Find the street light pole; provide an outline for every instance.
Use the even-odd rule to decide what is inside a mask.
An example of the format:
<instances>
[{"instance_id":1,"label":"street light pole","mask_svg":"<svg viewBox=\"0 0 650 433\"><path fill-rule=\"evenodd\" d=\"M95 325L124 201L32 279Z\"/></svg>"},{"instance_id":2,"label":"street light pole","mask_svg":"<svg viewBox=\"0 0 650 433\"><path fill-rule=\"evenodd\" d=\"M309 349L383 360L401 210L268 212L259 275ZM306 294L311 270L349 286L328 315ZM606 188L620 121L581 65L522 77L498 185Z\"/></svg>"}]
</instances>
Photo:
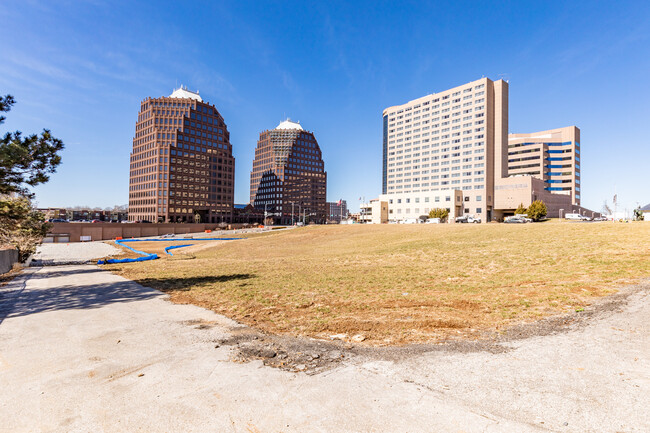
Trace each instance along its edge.
<instances>
[{"instance_id":1,"label":"street light pole","mask_svg":"<svg viewBox=\"0 0 650 433\"><path fill-rule=\"evenodd\" d=\"M292 204L292 227L294 224L294 202L290 203Z\"/></svg>"}]
</instances>

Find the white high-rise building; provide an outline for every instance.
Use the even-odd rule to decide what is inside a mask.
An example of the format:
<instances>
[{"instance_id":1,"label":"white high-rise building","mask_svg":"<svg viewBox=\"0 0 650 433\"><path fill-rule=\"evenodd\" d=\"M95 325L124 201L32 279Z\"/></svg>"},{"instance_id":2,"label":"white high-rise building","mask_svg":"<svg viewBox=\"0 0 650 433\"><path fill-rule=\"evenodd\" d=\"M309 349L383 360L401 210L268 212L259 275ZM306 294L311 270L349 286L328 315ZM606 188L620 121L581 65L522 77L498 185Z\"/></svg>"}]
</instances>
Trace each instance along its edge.
<instances>
[{"instance_id":1,"label":"white high-rise building","mask_svg":"<svg viewBox=\"0 0 650 433\"><path fill-rule=\"evenodd\" d=\"M502 80L495 81L483 78L454 88L419 98L402 105L385 108L383 112L383 180L381 200L389 202L389 220L403 220L427 214L434 208L447 208L450 212L450 218L466 214L480 216L483 221L491 221L493 216L495 179L508 177L508 83Z\"/></svg>"}]
</instances>

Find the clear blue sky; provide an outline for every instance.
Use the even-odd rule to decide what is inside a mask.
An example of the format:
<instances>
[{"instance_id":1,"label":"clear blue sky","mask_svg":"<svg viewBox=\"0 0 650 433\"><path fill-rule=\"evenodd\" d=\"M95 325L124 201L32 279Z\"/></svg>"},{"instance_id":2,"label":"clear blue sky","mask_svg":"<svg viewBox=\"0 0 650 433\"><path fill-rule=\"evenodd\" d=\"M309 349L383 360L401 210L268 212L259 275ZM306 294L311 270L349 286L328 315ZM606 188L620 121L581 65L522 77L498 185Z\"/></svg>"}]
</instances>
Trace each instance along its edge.
<instances>
[{"instance_id":1,"label":"clear blue sky","mask_svg":"<svg viewBox=\"0 0 650 433\"><path fill-rule=\"evenodd\" d=\"M38 132L45 126L66 143L62 164L49 183L35 189L40 206L90 205L104 207L128 203L129 154L140 100L170 94L177 83L199 90L204 99L216 105L227 122L236 159L236 203L248 203L250 169L259 132L276 126L286 115L314 132L323 151L328 178L328 200L347 199L351 209L358 208L358 197L373 198L381 192L381 115L384 108L486 76L492 79L507 78L510 83L510 132L529 132L577 124L582 133L582 204L596 210L617 191L620 206L630 207L650 202L650 1L572 2L421 2L241 1L219 2L44 1L6 0L0 3L0 94L13 94L18 102L0 131Z\"/></svg>"}]
</instances>

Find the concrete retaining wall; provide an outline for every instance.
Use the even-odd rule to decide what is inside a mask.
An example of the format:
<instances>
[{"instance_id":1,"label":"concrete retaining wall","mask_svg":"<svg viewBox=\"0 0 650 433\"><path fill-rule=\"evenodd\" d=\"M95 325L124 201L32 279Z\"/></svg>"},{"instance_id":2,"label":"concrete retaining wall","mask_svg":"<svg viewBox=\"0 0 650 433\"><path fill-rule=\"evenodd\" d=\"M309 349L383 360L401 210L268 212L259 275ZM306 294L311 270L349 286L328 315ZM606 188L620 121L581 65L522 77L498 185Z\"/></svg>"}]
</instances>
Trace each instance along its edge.
<instances>
[{"instance_id":1,"label":"concrete retaining wall","mask_svg":"<svg viewBox=\"0 0 650 433\"><path fill-rule=\"evenodd\" d=\"M18 251L15 249L2 249L0 252L0 274L3 274L11 270L13 266L18 260Z\"/></svg>"},{"instance_id":2,"label":"concrete retaining wall","mask_svg":"<svg viewBox=\"0 0 650 433\"><path fill-rule=\"evenodd\" d=\"M110 240L119 237L126 239L161 235L166 234L182 234L203 232L206 230L219 230L219 224L170 223L152 224L145 224L135 223L131 224L109 223L53 223L53 227L43 241L45 243L61 243L87 241ZM243 224L231 224L226 227L230 229L240 228Z\"/></svg>"}]
</instances>

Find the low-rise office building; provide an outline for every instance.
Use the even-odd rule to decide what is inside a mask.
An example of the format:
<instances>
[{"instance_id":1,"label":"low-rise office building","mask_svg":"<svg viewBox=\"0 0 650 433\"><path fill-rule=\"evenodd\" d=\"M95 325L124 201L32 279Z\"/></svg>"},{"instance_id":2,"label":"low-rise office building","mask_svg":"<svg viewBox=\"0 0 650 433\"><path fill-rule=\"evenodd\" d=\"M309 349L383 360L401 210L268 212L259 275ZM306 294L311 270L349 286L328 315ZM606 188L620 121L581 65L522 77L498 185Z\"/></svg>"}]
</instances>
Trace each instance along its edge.
<instances>
[{"instance_id":1,"label":"low-rise office building","mask_svg":"<svg viewBox=\"0 0 650 433\"><path fill-rule=\"evenodd\" d=\"M439 208L446 209L449 213L449 221L453 221L456 217L464 215L470 215L480 217L482 212L474 212L468 205L471 196L465 196L462 190L458 189L446 189L448 190L386 195L380 195L380 200L388 203L388 220L395 221L406 220L428 215L431 210Z\"/></svg>"},{"instance_id":2,"label":"low-rise office building","mask_svg":"<svg viewBox=\"0 0 650 433\"><path fill-rule=\"evenodd\" d=\"M379 199L374 199L366 203L361 203L359 215L356 220L361 223L374 224L383 224L388 222L389 218L389 209L387 201Z\"/></svg>"}]
</instances>

